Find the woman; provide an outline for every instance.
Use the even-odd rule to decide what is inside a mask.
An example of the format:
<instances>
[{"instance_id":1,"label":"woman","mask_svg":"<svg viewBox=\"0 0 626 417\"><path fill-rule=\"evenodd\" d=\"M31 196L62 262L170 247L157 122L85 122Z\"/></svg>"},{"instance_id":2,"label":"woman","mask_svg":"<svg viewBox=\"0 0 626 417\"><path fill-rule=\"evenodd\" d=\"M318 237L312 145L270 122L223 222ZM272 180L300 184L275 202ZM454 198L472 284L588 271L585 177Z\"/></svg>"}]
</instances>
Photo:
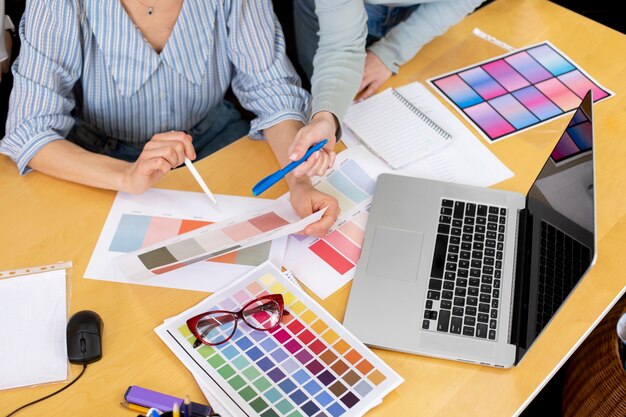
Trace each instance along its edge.
<instances>
[{"instance_id":1,"label":"woman","mask_svg":"<svg viewBox=\"0 0 626 417\"><path fill-rule=\"evenodd\" d=\"M267 139L281 166L288 164L287 150L304 121L308 106L308 98L285 55L284 39L268 0L213 1L209 0L130 0L112 1L90 0L52 0L44 2L28 2L20 27L22 48L13 70L15 79L5 137L0 145L0 152L12 158L22 174L32 169L60 178L96 187L135 193L146 191L170 170L182 164L185 158L194 159L205 156L249 132L250 136ZM314 189L309 181L289 175L287 179L293 207L302 217L328 206L324 218L304 229L307 234L322 235L331 227L339 212L336 199ZM257 115L249 126L223 97L230 86L243 106Z\"/></svg>"}]
</instances>

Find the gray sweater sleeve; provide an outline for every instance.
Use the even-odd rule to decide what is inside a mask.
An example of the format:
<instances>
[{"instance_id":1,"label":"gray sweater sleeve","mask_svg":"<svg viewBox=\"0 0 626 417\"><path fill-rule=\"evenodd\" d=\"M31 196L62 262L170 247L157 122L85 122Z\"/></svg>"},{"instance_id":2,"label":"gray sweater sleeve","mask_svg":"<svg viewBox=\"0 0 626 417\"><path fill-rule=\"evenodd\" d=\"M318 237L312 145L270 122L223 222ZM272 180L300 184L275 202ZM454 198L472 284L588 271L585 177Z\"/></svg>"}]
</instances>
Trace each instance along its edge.
<instances>
[{"instance_id":1,"label":"gray sweater sleeve","mask_svg":"<svg viewBox=\"0 0 626 417\"><path fill-rule=\"evenodd\" d=\"M367 34L367 17L362 0L315 0L316 10L320 26L319 39L319 46L314 58L314 73L312 79L312 115L321 111L328 111L334 114L337 118L341 122L358 89L362 78L365 56L365 45Z\"/></svg>"},{"instance_id":2,"label":"gray sweater sleeve","mask_svg":"<svg viewBox=\"0 0 626 417\"><path fill-rule=\"evenodd\" d=\"M409 18L389 31L385 37L367 48L376 55L393 73L397 73L401 65L412 59L421 48L435 37L444 33L452 26L459 22L486 0L446 0L440 1L425 2L409 16Z\"/></svg>"}]
</instances>

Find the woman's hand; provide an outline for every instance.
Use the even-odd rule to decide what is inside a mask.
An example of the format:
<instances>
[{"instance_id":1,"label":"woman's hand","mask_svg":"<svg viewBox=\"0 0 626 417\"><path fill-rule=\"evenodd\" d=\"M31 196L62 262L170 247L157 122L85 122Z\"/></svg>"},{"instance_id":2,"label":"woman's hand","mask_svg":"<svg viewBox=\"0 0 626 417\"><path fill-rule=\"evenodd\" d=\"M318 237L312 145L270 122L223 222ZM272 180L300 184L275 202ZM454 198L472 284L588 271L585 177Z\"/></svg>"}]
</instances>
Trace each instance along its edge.
<instances>
[{"instance_id":1,"label":"woman's hand","mask_svg":"<svg viewBox=\"0 0 626 417\"><path fill-rule=\"evenodd\" d=\"M147 142L138 159L128 167L125 174L123 184L121 191L134 194L143 193L159 180L172 169L177 167L184 163L185 157L194 160L196 155L192 142L192 137L183 132L173 131L154 135L149 142Z\"/></svg>"},{"instance_id":2,"label":"woman's hand","mask_svg":"<svg viewBox=\"0 0 626 417\"><path fill-rule=\"evenodd\" d=\"M320 220L305 227L303 233L309 235L319 237L325 236L337 219L340 212L338 201L333 197L318 190L313 187L310 181L306 178L298 181L294 181L290 183L290 202L295 211L303 218L310 215L315 212L327 208Z\"/></svg>"},{"instance_id":3,"label":"woman's hand","mask_svg":"<svg viewBox=\"0 0 626 417\"><path fill-rule=\"evenodd\" d=\"M314 153L304 162L292 171L294 177L322 175L333 166L336 156L334 149L336 142L336 133L338 126L335 116L329 112L323 111L315 114L310 123L299 130L288 152L290 161L295 161L301 159L310 147L324 139L328 139L328 141L321 150Z\"/></svg>"},{"instance_id":4,"label":"woman's hand","mask_svg":"<svg viewBox=\"0 0 626 417\"><path fill-rule=\"evenodd\" d=\"M374 53L368 51L366 56L365 65L362 82L359 88L360 95L358 97L358 101L361 101L373 95L378 88L386 81L390 78L393 73L385 65Z\"/></svg>"}]
</instances>

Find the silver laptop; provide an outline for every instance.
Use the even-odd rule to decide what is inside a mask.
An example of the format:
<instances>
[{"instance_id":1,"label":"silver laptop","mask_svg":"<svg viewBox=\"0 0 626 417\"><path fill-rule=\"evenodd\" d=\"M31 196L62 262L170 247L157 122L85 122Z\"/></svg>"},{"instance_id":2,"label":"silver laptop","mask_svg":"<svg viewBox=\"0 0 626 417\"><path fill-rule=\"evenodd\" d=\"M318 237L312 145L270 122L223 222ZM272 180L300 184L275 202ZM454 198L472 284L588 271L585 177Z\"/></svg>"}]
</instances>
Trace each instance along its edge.
<instances>
[{"instance_id":1,"label":"silver laptop","mask_svg":"<svg viewBox=\"0 0 626 417\"><path fill-rule=\"evenodd\" d=\"M366 229L365 238L348 302L344 325L366 344L375 347L500 367L512 367L518 363L596 258L592 94L590 90L579 107L526 195L493 189L475 187L390 174L379 175Z\"/></svg>"}]
</instances>

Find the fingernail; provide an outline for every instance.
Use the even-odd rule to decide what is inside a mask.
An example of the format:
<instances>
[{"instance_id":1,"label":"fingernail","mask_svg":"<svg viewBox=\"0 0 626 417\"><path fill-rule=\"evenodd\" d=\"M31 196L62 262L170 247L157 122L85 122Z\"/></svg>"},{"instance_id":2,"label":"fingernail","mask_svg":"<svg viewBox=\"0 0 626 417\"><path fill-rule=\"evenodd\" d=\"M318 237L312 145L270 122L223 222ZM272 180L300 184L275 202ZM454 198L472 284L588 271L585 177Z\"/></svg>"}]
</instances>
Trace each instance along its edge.
<instances>
[{"instance_id":1,"label":"fingernail","mask_svg":"<svg viewBox=\"0 0 626 417\"><path fill-rule=\"evenodd\" d=\"M293 152L295 153L292 153L289 157L290 160L294 161L298 159L298 157L297 153Z\"/></svg>"}]
</instances>

